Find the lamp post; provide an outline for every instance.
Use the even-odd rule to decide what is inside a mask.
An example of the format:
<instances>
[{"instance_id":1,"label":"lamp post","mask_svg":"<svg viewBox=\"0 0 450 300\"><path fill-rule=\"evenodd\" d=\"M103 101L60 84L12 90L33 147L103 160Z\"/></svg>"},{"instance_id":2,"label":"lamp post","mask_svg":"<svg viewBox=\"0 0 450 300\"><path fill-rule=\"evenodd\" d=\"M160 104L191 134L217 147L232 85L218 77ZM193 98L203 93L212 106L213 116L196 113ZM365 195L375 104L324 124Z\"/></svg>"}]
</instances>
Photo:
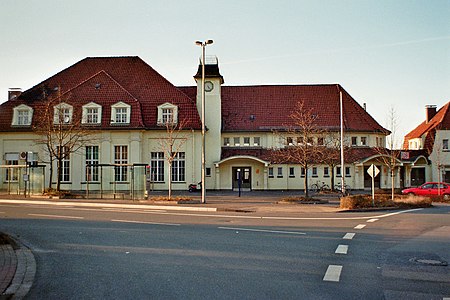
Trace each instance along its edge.
<instances>
[{"instance_id":1,"label":"lamp post","mask_svg":"<svg viewBox=\"0 0 450 300\"><path fill-rule=\"evenodd\" d=\"M213 40L208 40L204 41L197 41L194 43L202 48L201 64L202 68L201 94L201 111L202 131L201 164L201 203L206 203L205 196L206 192L205 181L205 175L206 171L205 167L205 49L206 45L213 43Z\"/></svg>"}]
</instances>

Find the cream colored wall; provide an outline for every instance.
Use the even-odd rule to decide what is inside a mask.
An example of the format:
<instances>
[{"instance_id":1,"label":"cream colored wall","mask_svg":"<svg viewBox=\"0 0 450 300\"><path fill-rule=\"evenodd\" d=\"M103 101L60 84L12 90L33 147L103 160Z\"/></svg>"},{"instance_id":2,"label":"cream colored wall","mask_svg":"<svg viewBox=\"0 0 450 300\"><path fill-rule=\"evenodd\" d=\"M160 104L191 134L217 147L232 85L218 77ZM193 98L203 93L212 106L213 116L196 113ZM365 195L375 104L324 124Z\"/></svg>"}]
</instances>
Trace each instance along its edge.
<instances>
[{"instance_id":1,"label":"cream colored wall","mask_svg":"<svg viewBox=\"0 0 450 300\"><path fill-rule=\"evenodd\" d=\"M437 130L434 143L433 150L429 158L432 162L431 173L431 178L429 178L429 181L436 181L443 180L443 175L439 176L439 172L438 167L440 164L441 168L441 172L450 171L450 130ZM443 146L443 140L446 139L449 141L449 149L444 151Z\"/></svg>"}]
</instances>

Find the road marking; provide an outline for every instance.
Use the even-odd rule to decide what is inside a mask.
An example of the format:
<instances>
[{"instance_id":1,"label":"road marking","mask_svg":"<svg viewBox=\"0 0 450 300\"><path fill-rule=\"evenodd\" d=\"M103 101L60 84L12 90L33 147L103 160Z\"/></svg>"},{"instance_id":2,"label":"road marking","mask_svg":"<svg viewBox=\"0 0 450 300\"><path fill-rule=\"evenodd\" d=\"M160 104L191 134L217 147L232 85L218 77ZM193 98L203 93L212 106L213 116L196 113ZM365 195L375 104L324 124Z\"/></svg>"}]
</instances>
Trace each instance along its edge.
<instances>
[{"instance_id":1,"label":"road marking","mask_svg":"<svg viewBox=\"0 0 450 300\"><path fill-rule=\"evenodd\" d=\"M352 240L355 235L355 233L346 233L343 238L343 239Z\"/></svg>"},{"instance_id":2,"label":"road marking","mask_svg":"<svg viewBox=\"0 0 450 300\"><path fill-rule=\"evenodd\" d=\"M72 216L56 215L40 214L27 214L30 216L44 217L57 218L75 219L84 219L84 217Z\"/></svg>"},{"instance_id":3,"label":"road marking","mask_svg":"<svg viewBox=\"0 0 450 300\"><path fill-rule=\"evenodd\" d=\"M242 228L223 227L217 227L220 229L229 230L244 231L259 232L274 233L289 234L302 235L306 235L306 233L300 232L283 231L269 230L256 229Z\"/></svg>"},{"instance_id":4,"label":"road marking","mask_svg":"<svg viewBox=\"0 0 450 300\"><path fill-rule=\"evenodd\" d=\"M181 226L181 224L169 223L150 222L141 221L123 220L114 219L110 220L113 222L126 223L143 224L157 225L174 226Z\"/></svg>"},{"instance_id":5,"label":"road marking","mask_svg":"<svg viewBox=\"0 0 450 300\"><path fill-rule=\"evenodd\" d=\"M375 218L374 219L370 219L365 222L369 223L372 223L377 221L380 219Z\"/></svg>"},{"instance_id":6,"label":"road marking","mask_svg":"<svg viewBox=\"0 0 450 300\"><path fill-rule=\"evenodd\" d=\"M360 224L356 226L355 225L354 229L362 229L367 226L364 224Z\"/></svg>"},{"instance_id":7,"label":"road marking","mask_svg":"<svg viewBox=\"0 0 450 300\"><path fill-rule=\"evenodd\" d=\"M335 252L337 254L347 254L348 250L348 245L338 245L338 246Z\"/></svg>"},{"instance_id":8,"label":"road marking","mask_svg":"<svg viewBox=\"0 0 450 300\"><path fill-rule=\"evenodd\" d=\"M329 265L324 277L323 276L323 281L326 281L339 282L341 273L343 266L337 265Z\"/></svg>"}]
</instances>

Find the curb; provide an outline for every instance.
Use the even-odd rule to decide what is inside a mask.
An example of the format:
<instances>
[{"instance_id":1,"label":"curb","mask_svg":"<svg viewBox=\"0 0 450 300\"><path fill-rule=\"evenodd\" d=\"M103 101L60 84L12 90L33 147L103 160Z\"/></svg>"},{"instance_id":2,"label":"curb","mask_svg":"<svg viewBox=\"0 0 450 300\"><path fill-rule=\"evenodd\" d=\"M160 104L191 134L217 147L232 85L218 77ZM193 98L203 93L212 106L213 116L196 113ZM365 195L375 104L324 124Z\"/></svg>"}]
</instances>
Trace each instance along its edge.
<instances>
[{"instance_id":1,"label":"curb","mask_svg":"<svg viewBox=\"0 0 450 300\"><path fill-rule=\"evenodd\" d=\"M15 254L17 258L17 266L15 274L12 280L10 285L2 296L11 297L10 299L23 299L27 294L31 288L33 283L36 272L36 262L34 256L29 248L22 243L16 239L14 240L19 248L15 250Z\"/></svg>"},{"instance_id":2,"label":"curb","mask_svg":"<svg viewBox=\"0 0 450 300\"><path fill-rule=\"evenodd\" d=\"M209 207L198 207L180 206L158 205L134 204L120 204L104 203L82 202L77 202L57 201L59 202L51 201L46 201L24 200L14 200L0 199L0 203L10 203L33 204L55 205L58 206L75 206L73 205L84 207L96 207L119 208L135 208L159 210L173 210L194 211L213 212L217 211L217 208Z\"/></svg>"}]
</instances>

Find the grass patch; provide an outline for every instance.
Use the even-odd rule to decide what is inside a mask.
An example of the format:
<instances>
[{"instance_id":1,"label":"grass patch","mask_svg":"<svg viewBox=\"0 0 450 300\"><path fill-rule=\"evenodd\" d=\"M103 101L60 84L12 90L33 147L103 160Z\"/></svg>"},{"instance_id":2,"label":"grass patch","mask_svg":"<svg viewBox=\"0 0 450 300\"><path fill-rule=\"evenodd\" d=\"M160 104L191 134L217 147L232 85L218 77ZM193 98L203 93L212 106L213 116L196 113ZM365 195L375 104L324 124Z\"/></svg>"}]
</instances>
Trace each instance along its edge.
<instances>
[{"instance_id":1,"label":"grass patch","mask_svg":"<svg viewBox=\"0 0 450 300\"><path fill-rule=\"evenodd\" d=\"M343 197L340 200L340 209L360 209L381 208L395 207L396 208L423 208L432 206L432 199L427 197L411 196L396 195L393 201L390 194L376 194L375 197L374 204L371 195L355 195Z\"/></svg>"},{"instance_id":2,"label":"grass patch","mask_svg":"<svg viewBox=\"0 0 450 300\"><path fill-rule=\"evenodd\" d=\"M319 199L312 198L308 197L308 198L301 196L289 196L291 197L286 197L281 199L278 203L293 204L313 204L328 203L328 201L326 201Z\"/></svg>"},{"instance_id":3,"label":"grass patch","mask_svg":"<svg viewBox=\"0 0 450 300\"><path fill-rule=\"evenodd\" d=\"M168 196L159 196L155 197L151 197L150 200L153 201L168 201L176 203L180 201L190 201L194 200L190 197L186 196L177 196L169 198Z\"/></svg>"}]
</instances>

